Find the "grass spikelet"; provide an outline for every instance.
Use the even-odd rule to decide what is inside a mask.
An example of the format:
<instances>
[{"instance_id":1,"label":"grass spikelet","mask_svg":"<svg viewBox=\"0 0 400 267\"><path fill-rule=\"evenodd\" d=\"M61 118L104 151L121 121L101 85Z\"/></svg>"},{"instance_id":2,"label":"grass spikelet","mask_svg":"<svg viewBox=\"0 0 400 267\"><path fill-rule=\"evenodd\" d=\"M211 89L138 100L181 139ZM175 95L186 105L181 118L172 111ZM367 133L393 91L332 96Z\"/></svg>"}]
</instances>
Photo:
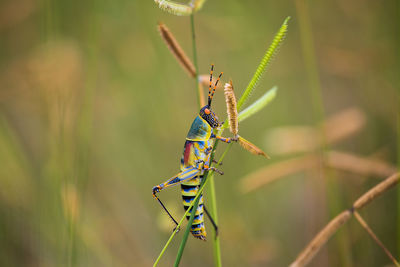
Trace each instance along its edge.
<instances>
[{"instance_id":1,"label":"grass spikelet","mask_svg":"<svg viewBox=\"0 0 400 267\"><path fill-rule=\"evenodd\" d=\"M290 17L287 17L283 23L277 34L275 36L271 44L267 50L250 82L247 87L245 91L239 100L238 105L238 111L249 97L257 85L262 75L271 61L274 56L277 52L282 42L285 38L287 32L288 24Z\"/></svg>"},{"instance_id":2,"label":"grass spikelet","mask_svg":"<svg viewBox=\"0 0 400 267\"><path fill-rule=\"evenodd\" d=\"M186 4L178 3L172 1L162 0L154 0L158 5L160 9L161 9L171 14L179 16L186 16L191 15L193 10L192 7Z\"/></svg>"},{"instance_id":3,"label":"grass spikelet","mask_svg":"<svg viewBox=\"0 0 400 267\"><path fill-rule=\"evenodd\" d=\"M353 207L356 209L360 209L376 198L378 197L389 189L394 186L399 182L400 178L400 173L396 173L391 176L380 183L368 191L359 198L354 202Z\"/></svg>"},{"instance_id":4,"label":"grass spikelet","mask_svg":"<svg viewBox=\"0 0 400 267\"><path fill-rule=\"evenodd\" d=\"M367 232L372 238L382 249L386 254L392 261L395 265L395 266L399 267L400 265L394 257L390 252L379 239L365 221L358 212L354 212L354 215L357 220L360 224Z\"/></svg>"},{"instance_id":5,"label":"grass spikelet","mask_svg":"<svg viewBox=\"0 0 400 267\"><path fill-rule=\"evenodd\" d=\"M324 227L315 237L309 244L299 255L296 259L289 267L297 267L304 266L311 261L311 260L336 231L347 221L351 218L352 213L347 210L339 214Z\"/></svg>"},{"instance_id":6,"label":"grass spikelet","mask_svg":"<svg viewBox=\"0 0 400 267\"><path fill-rule=\"evenodd\" d=\"M238 132L238 118L237 105L236 98L234 93L232 81L229 81L231 82L225 84L224 91L227 108L227 111L230 128L231 133L235 136L237 136Z\"/></svg>"},{"instance_id":7,"label":"grass spikelet","mask_svg":"<svg viewBox=\"0 0 400 267\"><path fill-rule=\"evenodd\" d=\"M171 52L175 57L180 64L187 72L192 78L196 77L196 70L193 64L179 44L176 39L165 24L159 22L158 27L162 38L168 47Z\"/></svg>"},{"instance_id":8,"label":"grass spikelet","mask_svg":"<svg viewBox=\"0 0 400 267\"><path fill-rule=\"evenodd\" d=\"M266 154L259 148L247 140L240 136L238 138L239 143L243 148L247 150L251 153L255 155L261 155L269 159L270 157Z\"/></svg>"}]
</instances>

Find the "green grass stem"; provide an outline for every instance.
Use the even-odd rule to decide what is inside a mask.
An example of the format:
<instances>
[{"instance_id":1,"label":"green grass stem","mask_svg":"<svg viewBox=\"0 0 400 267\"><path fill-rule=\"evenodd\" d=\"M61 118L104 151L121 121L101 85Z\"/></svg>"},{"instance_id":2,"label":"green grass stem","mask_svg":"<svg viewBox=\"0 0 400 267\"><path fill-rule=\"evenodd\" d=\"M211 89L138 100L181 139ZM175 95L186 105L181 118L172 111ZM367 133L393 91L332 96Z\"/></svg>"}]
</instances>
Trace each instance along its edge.
<instances>
[{"instance_id":1,"label":"green grass stem","mask_svg":"<svg viewBox=\"0 0 400 267\"><path fill-rule=\"evenodd\" d=\"M195 77L195 89L197 92L197 98L199 109L201 108L201 96L202 94L200 90L202 90L202 88L198 83L199 72L198 65L197 57L196 38L194 20L194 14L191 14L190 17L191 30L192 40L193 60L196 72Z\"/></svg>"},{"instance_id":2,"label":"green grass stem","mask_svg":"<svg viewBox=\"0 0 400 267\"><path fill-rule=\"evenodd\" d=\"M317 148L315 152L323 158L323 154L328 149L325 138L325 134L323 130L321 122L323 122L325 118L325 114L321 87L316 57L309 11L307 2L302 0L296 0L295 2L299 25L300 35L302 47L302 52L305 64L306 73L311 94L311 103L314 116L314 120L319 130L319 136L321 139L321 147ZM327 179L321 183L327 193L327 204L330 214L333 215L343 209L343 205L338 197L340 193L337 181L334 176L336 175L334 171L327 171L325 168L320 170ZM337 241L337 246L339 253L340 265L349 267L352 266L351 252L350 242L348 236L350 236L346 233L347 229L343 229L341 233L339 233Z\"/></svg>"},{"instance_id":3,"label":"green grass stem","mask_svg":"<svg viewBox=\"0 0 400 267\"><path fill-rule=\"evenodd\" d=\"M216 191L214 179L214 175L213 175L208 179L210 179L209 186L209 195L211 211L211 215L213 218L217 226L219 225L217 211L216 195ZM212 240L213 244L214 260L214 265L220 267L218 266L222 266L221 253L219 235L216 234L214 227L213 229L214 233L214 237Z\"/></svg>"}]
</instances>

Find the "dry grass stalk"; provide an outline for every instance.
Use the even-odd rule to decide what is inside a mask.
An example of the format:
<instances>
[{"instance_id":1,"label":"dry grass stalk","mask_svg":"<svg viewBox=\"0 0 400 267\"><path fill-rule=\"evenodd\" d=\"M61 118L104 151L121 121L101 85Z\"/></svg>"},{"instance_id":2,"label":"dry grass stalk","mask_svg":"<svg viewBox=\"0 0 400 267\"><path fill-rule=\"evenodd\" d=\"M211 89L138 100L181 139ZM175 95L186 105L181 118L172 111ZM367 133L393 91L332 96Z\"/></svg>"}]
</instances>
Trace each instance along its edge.
<instances>
[{"instance_id":1,"label":"dry grass stalk","mask_svg":"<svg viewBox=\"0 0 400 267\"><path fill-rule=\"evenodd\" d=\"M196 70L194 66L181 47L173 35L164 23L159 23L158 26L161 36L174 56L181 65L188 73L191 77L195 78L196 76Z\"/></svg>"},{"instance_id":2,"label":"dry grass stalk","mask_svg":"<svg viewBox=\"0 0 400 267\"><path fill-rule=\"evenodd\" d=\"M309 263L319 250L326 242L351 216L352 212L354 212L356 217L362 225L365 229L366 222L364 226L359 219L362 217L357 218L357 214L359 215L355 210L363 207L370 202L375 199L379 196L398 183L400 178L400 173L396 173L386 179L371 189L359 198L354 204L352 209L343 212L337 216L321 231L317 235L301 253L297 258L290 266L293 267L304 266ZM373 234L371 229L371 233Z\"/></svg>"},{"instance_id":3,"label":"dry grass stalk","mask_svg":"<svg viewBox=\"0 0 400 267\"><path fill-rule=\"evenodd\" d=\"M251 153L255 155L260 155L265 157L269 159L270 157L266 154L259 148L247 140L245 139L240 136L238 136L238 140L240 145L245 149Z\"/></svg>"},{"instance_id":4,"label":"dry grass stalk","mask_svg":"<svg viewBox=\"0 0 400 267\"><path fill-rule=\"evenodd\" d=\"M321 146L321 139L318 131L315 127L305 126L287 126L285 127L279 127L269 131L267 136L268 150L275 154L284 155L294 153L315 151L319 147ZM344 139L352 136L358 132L364 127L366 119L364 113L360 110L356 108L350 108L330 116L323 124L323 132L325 133L324 140L329 145L336 143Z\"/></svg>"},{"instance_id":5,"label":"dry grass stalk","mask_svg":"<svg viewBox=\"0 0 400 267\"><path fill-rule=\"evenodd\" d=\"M343 152L335 151L331 151L327 153L326 160L326 164L330 167L342 170L353 172L357 174L364 175L375 175L383 178L391 175L397 171L396 167L392 165L382 161L374 159L370 159L362 157L352 154Z\"/></svg>"},{"instance_id":6,"label":"dry grass stalk","mask_svg":"<svg viewBox=\"0 0 400 267\"><path fill-rule=\"evenodd\" d=\"M315 237L309 244L299 255L296 259L289 267L297 267L304 266L310 262L311 260L336 231L346 222L351 218L352 213L348 209L339 214L324 227Z\"/></svg>"},{"instance_id":7,"label":"dry grass stalk","mask_svg":"<svg viewBox=\"0 0 400 267\"><path fill-rule=\"evenodd\" d=\"M282 177L286 176L302 171L313 168L321 162L318 157L313 155L307 156L291 159L273 164L265 167L255 172L250 174L240 181L240 189L243 193L247 193L256 189L262 186L270 183Z\"/></svg>"},{"instance_id":8,"label":"dry grass stalk","mask_svg":"<svg viewBox=\"0 0 400 267\"><path fill-rule=\"evenodd\" d=\"M392 174L396 171L395 167L382 161L369 159L348 153L335 151L326 152L326 157L322 160L312 154L276 163L263 168L249 175L242 180L241 185L243 193L247 193L276 180L292 174L310 169L319 164L323 164L328 167L353 172L362 175L376 175L380 177L386 177Z\"/></svg>"},{"instance_id":9,"label":"dry grass stalk","mask_svg":"<svg viewBox=\"0 0 400 267\"><path fill-rule=\"evenodd\" d=\"M364 194L354 202L353 207L356 209L360 209L373 200L378 197L389 189L396 185L399 182L400 178L400 173L396 173L394 174L377 185Z\"/></svg>"},{"instance_id":10,"label":"dry grass stalk","mask_svg":"<svg viewBox=\"0 0 400 267\"><path fill-rule=\"evenodd\" d=\"M227 111L230 129L231 133L235 136L237 136L238 132L238 120L237 103L236 98L234 93L232 81L229 81L231 82L225 84L224 90L226 103L227 107Z\"/></svg>"},{"instance_id":11,"label":"dry grass stalk","mask_svg":"<svg viewBox=\"0 0 400 267\"><path fill-rule=\"evenodd\" d=\"M198 88L199 96L200 106L202 107L206 105L205 100L204 94L203 87L201 83L198 83Z\"/></svg>"},{"instance_id":12,"label":"dry grass stalk","mask_svg":"<svg viewBox=\"0 0 400 267\"><path fill-rule=\"evenodd\" d=\"M326 134L326 142L329 144L335 143L351 136L355 134L364 127L366 120L365 115L360 109L356 108L350 108L335 114L325 121L323 127Z\"/></svg>"},{"instance_id":13,"label":"dry grass stalk","mask_svg":"<svg viewBox=\"0 0 400 267\"><path fill-rule=\"evenodd\" d=\"M387 255L393 262L397 267L399 267L400 265L390 252L379 239L374 233L358 212L354 212L354 215L360 224L368 233L374 240L384 251Z\"/></svg>"}]
</instances>

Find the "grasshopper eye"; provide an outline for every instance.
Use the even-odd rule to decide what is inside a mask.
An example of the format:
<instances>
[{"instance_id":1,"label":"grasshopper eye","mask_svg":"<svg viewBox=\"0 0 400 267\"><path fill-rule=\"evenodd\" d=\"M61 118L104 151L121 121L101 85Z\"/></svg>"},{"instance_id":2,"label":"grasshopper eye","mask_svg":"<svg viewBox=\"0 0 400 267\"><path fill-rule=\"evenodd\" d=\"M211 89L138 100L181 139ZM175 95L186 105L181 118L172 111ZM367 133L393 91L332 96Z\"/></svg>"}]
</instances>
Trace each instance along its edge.
<instances>
[{"instance_id":1,"label":"grasshopper eye","mask_svg":"<svg viewBox=\"0 0 400 267\"><path fill-rule=\"evenodd\" d=\"M208 115L209 113L210 115L210 110L206 108L204 111L204 113Z\"/></svg>"}]
</instances>

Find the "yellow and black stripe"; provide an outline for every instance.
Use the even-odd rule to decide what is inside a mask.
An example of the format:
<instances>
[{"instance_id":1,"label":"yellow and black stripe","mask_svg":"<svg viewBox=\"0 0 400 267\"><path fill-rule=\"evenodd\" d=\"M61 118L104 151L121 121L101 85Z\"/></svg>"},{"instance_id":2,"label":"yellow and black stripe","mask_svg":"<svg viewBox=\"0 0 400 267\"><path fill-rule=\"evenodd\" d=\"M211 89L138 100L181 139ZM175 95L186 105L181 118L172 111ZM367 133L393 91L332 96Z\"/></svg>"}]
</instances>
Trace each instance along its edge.
<instances>
[{"instance_id":1,"label":"yellow and black stripe","mask_svg":"<svg viewBox=\"0 0 400 267\"><path fill-rule=\"evenodd\" d=\"M194 200L197 193L199 189L200 183L203 177L204 176L200 176L190 180L181 184L181 190L185 212L187 210ZM197 238L202 240L206 240L206 233L204 223L204 210L203 195L200 196L199 204L196 210L194 219L190 230L193 236ZM187 216L188 220L190 217L190 212Z\"/></svg>"}]
</instances>

